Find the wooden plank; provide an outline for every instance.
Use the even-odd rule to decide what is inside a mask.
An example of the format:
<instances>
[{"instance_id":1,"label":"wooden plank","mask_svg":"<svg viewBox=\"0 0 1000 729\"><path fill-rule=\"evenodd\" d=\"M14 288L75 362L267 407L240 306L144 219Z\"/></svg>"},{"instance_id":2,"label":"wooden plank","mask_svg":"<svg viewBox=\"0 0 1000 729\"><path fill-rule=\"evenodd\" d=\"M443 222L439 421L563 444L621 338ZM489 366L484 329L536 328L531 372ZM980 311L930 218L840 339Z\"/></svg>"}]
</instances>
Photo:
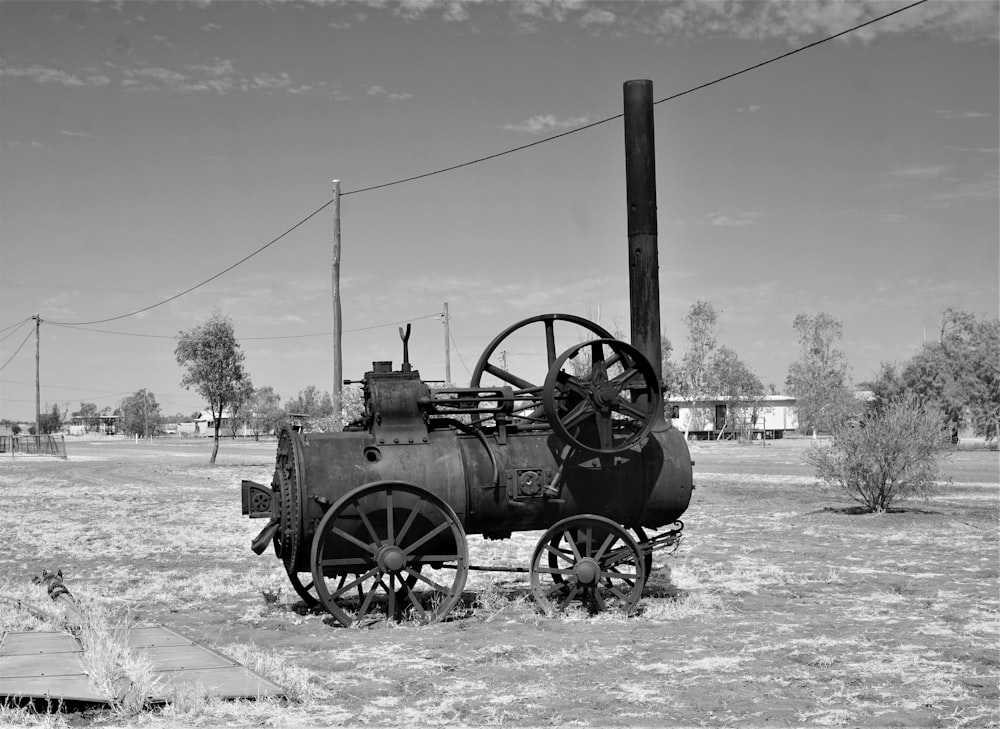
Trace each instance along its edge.
<instances>
[{"instance_id":1,"label":"wooden plank","mask_svg":"<svg viewBox=\"0 0 1000 729\"><path fill-rule=\"evenodd\" d=\"M159 679L157 695L149 698L158 703L168 702L175 689L183 685L197 685L210 696L225 699L279 697L285 695L281 687L229 658L162 626L144 626L131 628L125 639L135 654L150 661L153 675ZM8 633L0 646L0 697L49 699L111 704L112 696L99 694L93 689L81 663L82 649L74 637L65 633L34 632L30 633Z\"/></svg>"},{"instance_id":2,"label":"wooden plank","mask_svg":"<svg viewBox=\"0 0 1000 729\"><path fill-rule=\"evenodd\" d=\"M83 650L75 637L67 633L49 632L29 632L27 633L8 633L0 645L0 656L33 653L77 652Z\"/></svg>"}]
</instances>

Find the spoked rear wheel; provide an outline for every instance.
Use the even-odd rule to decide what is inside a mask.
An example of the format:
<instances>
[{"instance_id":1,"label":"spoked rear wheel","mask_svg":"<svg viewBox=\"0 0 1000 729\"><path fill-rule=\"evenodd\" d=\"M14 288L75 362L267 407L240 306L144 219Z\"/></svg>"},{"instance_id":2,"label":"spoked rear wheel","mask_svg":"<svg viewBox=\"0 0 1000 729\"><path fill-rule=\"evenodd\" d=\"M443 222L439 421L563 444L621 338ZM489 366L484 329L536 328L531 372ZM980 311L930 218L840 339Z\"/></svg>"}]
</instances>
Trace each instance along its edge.
<instances>
[{"instance_id":1,"label":"spoked rear wheel","mask_svg":"<svg viewBox=\"0 0 1000 729\"><path fill-rule=\"evenodd\" d=\"M319 601L342 625L404 619L434 622L444 618L459 600L468 574L468 552L464 531L454 511L442 500L425 489L404 482L386 481L361 486L340 499L326 513L318 526L313 540L311 560L312 574Z\"/></svg>"},{"instance_id":2,"label":"spoked rear wheel","mask_svg":"<svg viewBox=\"0 0 1000 729\"><path fill-rule=\"evenodd\" d=\"M576 601L581 601L592 613L614 610L629 614L634 610L641 596L645 578L644 556L634 538L615 522L600 516L589 515L567 518L557 523L544 533L533 554L530 571L532 589L536 602L544 609L564 609Z\"/></svg>"}]
</instances>

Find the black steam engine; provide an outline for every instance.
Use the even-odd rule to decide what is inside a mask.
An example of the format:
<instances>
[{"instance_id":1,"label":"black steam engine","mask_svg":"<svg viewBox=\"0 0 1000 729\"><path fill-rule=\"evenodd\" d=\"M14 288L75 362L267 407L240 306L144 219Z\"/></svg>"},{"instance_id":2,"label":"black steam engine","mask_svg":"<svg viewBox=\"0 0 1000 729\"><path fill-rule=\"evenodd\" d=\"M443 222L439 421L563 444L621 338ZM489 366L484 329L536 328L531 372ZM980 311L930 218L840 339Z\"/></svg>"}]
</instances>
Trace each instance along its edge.
<instances>
[{"instance_id":1,"label":"black steam engine","mask_svg":"<svg viewBox=\"0 0 1000 729\"><path fill-rule=\"evenodd\" d=\"M593 610L633 610L640 599L654 551L676 545L692 489L692 464L684 437L665 420L661 384L651 86L646 80L625 83L625 129L628 196L632 344L621 341L593 322L567 314L545 314L520 321L499 334L479 357L469 388L432 389L408 361L409 326L403 333L403 361L398 371L388 362L376 362L363 378L364 414L361 422L338 433L306 433L287 428L280 433L275 472L270 486L243 481L243 512L251 517L271 520L252 543L258 555L272 543L296 591L308 605L321 605L343 624L381 618L441 619L459 602L469 569L496 569L470 564L466 534L502 540L515 532L542 531L527 568L534 598L541 606L564 607L580 599ZM534 334L546 353L547 373L530 378L510 370L500 355L508 338Z\"/></svg>"}]
</instances>

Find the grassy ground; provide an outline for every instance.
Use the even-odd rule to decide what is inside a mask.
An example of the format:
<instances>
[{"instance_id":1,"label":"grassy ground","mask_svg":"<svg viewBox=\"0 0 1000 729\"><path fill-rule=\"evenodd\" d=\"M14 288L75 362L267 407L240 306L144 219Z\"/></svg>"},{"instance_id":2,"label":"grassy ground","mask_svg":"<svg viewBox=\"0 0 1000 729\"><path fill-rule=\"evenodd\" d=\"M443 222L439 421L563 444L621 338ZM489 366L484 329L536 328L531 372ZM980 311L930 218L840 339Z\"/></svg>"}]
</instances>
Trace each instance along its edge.
<instances>
[{"instance_id":1,"label":"grassy ground","mask_svg":"<svg viewBox=\"0 0 1000 729\"><path fill-rule=\"evenodd\" d=\"M251 554L248 543L261 526L240 516L240 479L269 483L275 444L222 444L218 466L207 465L210 443L178 441L139 444L110 441L68 444L69 460L21 457L0 459L0 595L26 601L56 616L57 609L30 579L44 568L61 568L79 600L110 623L130 621L162 623L237 659L287 688L288 702L224 702L208 700L193 689L160 710L135 711L134 707L83 715L42 715L0 707L0 726L510 726L1000 727L1000 610L998 536L1000 498L997 453L955 452L943 465L947 483L930 500L906 504L902 513L857 516L843 513L850 503L838 494L820 491L802 459L804 441L788 440L767 445L692 444L697 485L678 554L657 560L637 617L574 613L548 618L534 611L524 577L471 572L463 603L449 622L427 627L405 624L372 629L338 628L324 614L300 613L277 558ZM469 537L473 563L526 564L539 533L525 533L500 543ZM0 600L0 630L53 629L57 624Z\"/></svg>"}]
</instances>

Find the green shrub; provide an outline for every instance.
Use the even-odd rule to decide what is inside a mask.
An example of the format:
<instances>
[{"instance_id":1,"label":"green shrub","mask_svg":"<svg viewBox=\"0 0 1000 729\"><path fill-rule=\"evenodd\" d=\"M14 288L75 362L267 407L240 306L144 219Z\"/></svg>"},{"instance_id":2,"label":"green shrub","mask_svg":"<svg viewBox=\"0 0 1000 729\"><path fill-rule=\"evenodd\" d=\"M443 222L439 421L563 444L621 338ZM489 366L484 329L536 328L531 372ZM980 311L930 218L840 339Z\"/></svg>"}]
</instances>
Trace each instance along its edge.
<instances>
[{"instance_id":1,"label":"green shrub","mask_svg":"<svg viewBox=\"0 0 1000 729\"><path fill-rule=\"evenodd\" d=\"M826 484L837 487L868 512L887 512L896 500L910 497L925 498L930 495L938 475L938 458L949 443L949 435L939 411L925 408L913 395L891 400L883 410L870 412L857 419L846 420L833 428L831 445L813 445L806 453L806 460L815 467L817 477Z\"/></svg>"}]
</instances>

